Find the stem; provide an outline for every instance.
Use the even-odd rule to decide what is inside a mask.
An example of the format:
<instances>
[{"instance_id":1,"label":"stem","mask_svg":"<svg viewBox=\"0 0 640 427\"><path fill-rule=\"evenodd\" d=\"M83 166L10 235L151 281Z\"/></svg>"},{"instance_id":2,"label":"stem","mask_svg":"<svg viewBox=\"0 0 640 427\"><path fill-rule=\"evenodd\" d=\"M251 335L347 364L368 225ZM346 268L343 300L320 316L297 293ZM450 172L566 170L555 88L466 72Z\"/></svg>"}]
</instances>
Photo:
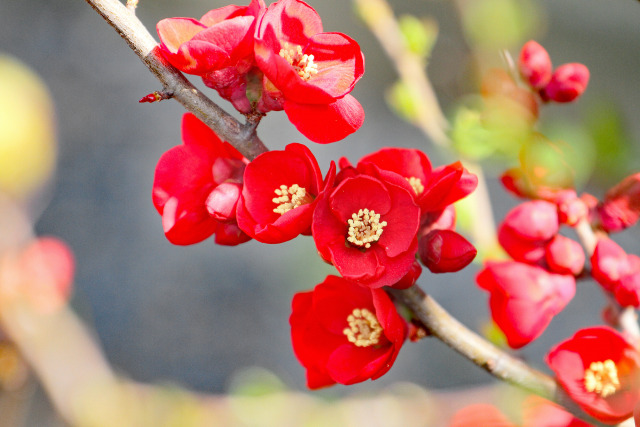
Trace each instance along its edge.
<instances>
[{"instance_id":1,"label":"stem","mask_svg":"<svg viewBox=\"0 0 640 427\"><path fill-rule=\"evenodd\" d=\"M212 101L196 88L176 69L165 60L160 54L155 40L134 13L117 0L86 0L121 36L129 46L162 84L164 92L172 93L174 98L206 124L219 136L230 143L247 158L252 160L258 155L268 150L257 135L252 124L243 125Z\"/></svg>"},{"instance_id":2,"label":"stem","mask_svg":"<svg viewBox=\"0 0 640 427\"><path fill-rule=\"evenodd\" d=\"M415 285L405 290L389 290L394 296L409 308L431 334L439 339L460 354L485 370L495 377L506 382L538 395L559 405L575 416L590 423L595 426L604 426L600 422L585 414L556 383L554 379L547 375L532 368L522 361L511 356L493 345L466 327L454 318L431 297L423 292L418 286Z\"/></svg>"}]
</instances>

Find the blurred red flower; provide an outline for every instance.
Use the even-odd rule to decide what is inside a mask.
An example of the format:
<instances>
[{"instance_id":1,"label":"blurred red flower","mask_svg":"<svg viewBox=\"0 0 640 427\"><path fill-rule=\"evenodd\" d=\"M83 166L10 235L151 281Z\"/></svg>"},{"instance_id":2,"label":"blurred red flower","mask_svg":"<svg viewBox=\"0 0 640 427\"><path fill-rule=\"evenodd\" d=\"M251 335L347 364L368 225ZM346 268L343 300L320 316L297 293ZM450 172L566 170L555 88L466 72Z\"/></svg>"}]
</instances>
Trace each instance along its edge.
<instances>
[{"instance_id":1,"label":"blurred red flower","mask_svg":"<svg viewBox=\"0 0 640 427\"><path fill-rule=\"evenodd\" d=\"M640 355L637 348L616 331L608 327L593 327L580 330L574 336L552 348L547 357L547 362L556 375L557 380L571 398L587 413L607 425L619 423L632 416L634 408L640 398Z\"/></svg>"}]
</instances>

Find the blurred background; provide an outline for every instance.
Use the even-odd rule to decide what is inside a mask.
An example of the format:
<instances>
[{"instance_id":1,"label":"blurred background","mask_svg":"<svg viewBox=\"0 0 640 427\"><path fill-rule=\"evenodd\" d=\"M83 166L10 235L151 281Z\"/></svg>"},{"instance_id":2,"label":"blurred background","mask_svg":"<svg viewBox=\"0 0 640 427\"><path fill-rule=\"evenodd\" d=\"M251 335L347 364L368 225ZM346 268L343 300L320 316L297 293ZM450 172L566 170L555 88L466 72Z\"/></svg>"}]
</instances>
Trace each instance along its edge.
<instances>
[{"instance_id":1,"label":"blurred background","mask_svg":"<svg viewBox=\"0 0 640 427\"><path fill-rule=\"evenodd\" d=\"M0 54L15 56L43 79L53 100L58 144L57 172L30 206L38 234L52 234L66 240L76 255L77 269L72 306L94 332L111 364L121 374L136 381L174 384L207 393L226 393L240 373L254 365L272 372L288 389L305 390L304 372L291 351L288 321L293 293L311 288L335 271L320 260L310 237L301 237L289 243L269 247L254 241L233 248L216 246L212 240L190 247L173 247L163 235L160 219L150 200L155 164L163 152L180 143L180 125L183 108L175 101L138 105L139 98L162 87L110 26L85 2L78 0L3 0L0 4ZM554 63L582 62L592 71L586 94L574 105L544 107L540 121L546 133L572 145L583 168L576 172L578 188L602 197L607 188L630 172L640 170L640 122L636 119L640 88L636 71L640 69L640 5L631 0L543 0L532 2L520 0L392 0L395 13L435 20L440 31L427 68L444 112L452 119L461 103L478 90L477 63L503 65L499 50L506 47L516 59L522 42L534 38L547 48ZM365 123L357 133L333 145L310 145L325 172L330 161L346 155L352 161L383 146L418 147L426 152L437 166L456 159L435 146L389 107L390 88L397 79L394 68L369 30L358 18L352 2L341 0L309 0L322 18L326 31L343 31L360 43L366 59L366 73L353 92L366 111ZM490 376L434 339L406 345L392 370L380 380L353 387L334 387L315 394L330 399L357 391L375 393L398 382L411 382L428 389L466 388L493 381ZM474 276L480 266L474 264L456 275L434 275L425 270L418 283L466 326L482 331L488 323L487 295L475 286ZM542 335L519 354L544 371L543 357L550 346L569 336L580 326L599 324L603 300L595 284L580 281L577 296ZM219 0L141 0L136 13L155 36L155 23L163 18L180 16L199 17L211 9L228 4ZM307 142L287 120L284 113L273 112L260 123L259 135L270 149L279 149L291 142ZM483 158L497 221L518 202L497 184L497 177L511 164ZM38 390L26 426L61 426ZM638 227L615 237L629 252L640 253ZM231 105L221 100L219 105L231 112ZM218 101L212 90L205 92Z\"/></svg>"}]
</instances>

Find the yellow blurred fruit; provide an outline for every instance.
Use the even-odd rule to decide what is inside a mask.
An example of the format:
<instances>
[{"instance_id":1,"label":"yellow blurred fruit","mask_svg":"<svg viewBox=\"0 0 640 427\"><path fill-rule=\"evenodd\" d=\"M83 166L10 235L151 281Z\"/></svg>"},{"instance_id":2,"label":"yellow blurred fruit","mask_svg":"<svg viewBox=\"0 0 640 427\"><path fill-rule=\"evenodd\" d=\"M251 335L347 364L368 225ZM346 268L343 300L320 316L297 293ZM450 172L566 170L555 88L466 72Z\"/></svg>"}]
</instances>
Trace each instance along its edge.
<instances>
[{"instance_id":1,"label":"yellow blurred fruit","mask_svg":"<svg viewBox=\"0 0 640 427\"><path fill-rule=\"evenodd\" d=\"M12 57L0 54L0 125L0 192L15 197L24 198L43 184L52 173L55 165L56 147L55 124L53 103L43 80L24 64Z\"/></svg>"}]
</instances>

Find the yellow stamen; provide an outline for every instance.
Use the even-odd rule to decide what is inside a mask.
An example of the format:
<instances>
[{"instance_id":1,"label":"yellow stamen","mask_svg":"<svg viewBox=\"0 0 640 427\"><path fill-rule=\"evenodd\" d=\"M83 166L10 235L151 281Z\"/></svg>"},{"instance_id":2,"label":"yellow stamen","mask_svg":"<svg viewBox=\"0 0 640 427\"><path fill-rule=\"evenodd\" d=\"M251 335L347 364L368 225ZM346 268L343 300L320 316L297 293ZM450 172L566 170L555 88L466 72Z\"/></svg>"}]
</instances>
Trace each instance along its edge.
<instances>
[{"instance_id":1,"label":"yellow stamen","mask_svg":"<svg viewBox=\"0 0 640 427\"><path fill-rule=\"evenodd\" d=\"M587 391L596 393L604 398L614 394L620 389L620 381L619 381L617 368L615 364L611 359L608 359L603 362L602 361L592 362L589 368L585 370L584 379L585 387Z\"/></svg>"},{"instance_id":2,"label":"yellow stamen","mask_svg":"<svg viewBox=\"0 0 640 427\"><path fill-rule=\"evenodd\" d=\"M376 214L375 211L366 209L361 209L356 213L352 214L352 219L348 220L349 227L347 240L351 243L357 246L363 246L366 248L370 248L372 242L378 241L383 231L383 228L387 225L387 221L380 222L380 214Z\"/></svg>"},{"instance_id":3,"label":"yellow stamen","mask_svg":"<svg viewBox=\"0 0 640 427\"><path fill-rule=\"evenodd\" d=\"M408 177L410 178L405 178L409 183L412 187L416 195L420 195L424 190L424 187L420 179L421 178L412 177Z\"/></svg>"},{"instance_id":4,"label":"yellow stamen","mask_svg":"<svg viewBox=\"0 0 640 427\"><path fill-rule=\"evenodd\" d=\"M297 184L293 184L292 186L281 185L280 188L275 190L277 196L271 200L278 205L273 211L282 215L283 214L304 204L310 203L313 199L312 196L307 194L305 188L301 187Z\"/></svg>"},{"instance_id":5,"label":"yellow stamen","mask_svg":"<svg viewBox=\"0 0 640 427\"><path fill-rule=\"evenodd\" d=\"M343 332L349 342L353 343L358 347L367 347L378 343L383 330L378 321L375 315L365 308L360 309L356 308L347 318L348 325L349 327L344 329Z\"/></svg>"},{"instance_id":6,"label":"yellow stamen","mask_svg":"<svg viewBox=\"0 0 640 427\"><path fill-rule=\"evenodd\" d=\"M280 51L279 54L283 58L296 69L297 73L303 80L307 81L314 75L318 73L318 66L314 61L314 55L303 54L301 45L292 45L285 41L284 46Z\"/></svg>"}]
</instances>

